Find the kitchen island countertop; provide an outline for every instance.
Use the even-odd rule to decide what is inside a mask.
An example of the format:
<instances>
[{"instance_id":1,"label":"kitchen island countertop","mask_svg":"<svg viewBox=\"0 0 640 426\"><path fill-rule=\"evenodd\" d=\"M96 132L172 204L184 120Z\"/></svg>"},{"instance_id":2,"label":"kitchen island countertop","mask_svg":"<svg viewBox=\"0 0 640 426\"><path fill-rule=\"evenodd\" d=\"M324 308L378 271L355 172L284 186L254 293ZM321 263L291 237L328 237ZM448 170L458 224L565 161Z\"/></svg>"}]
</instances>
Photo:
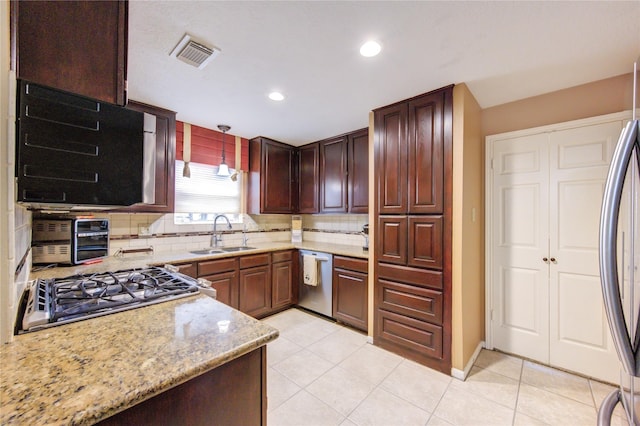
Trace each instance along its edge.
<instances>
[{"instance_id":1,"label":"kitchen island countertop","mask_svg":"<svg viewBox=\"0 0 640 426\"><path fill-rule=\"evenodd\" d=\"M91 424L115 414L252 351L277 338L278 330L208 297L201 295L193 296L50 328L18 336L11 343L0 345L0 424Z\"/></svg>"}]
</instances>

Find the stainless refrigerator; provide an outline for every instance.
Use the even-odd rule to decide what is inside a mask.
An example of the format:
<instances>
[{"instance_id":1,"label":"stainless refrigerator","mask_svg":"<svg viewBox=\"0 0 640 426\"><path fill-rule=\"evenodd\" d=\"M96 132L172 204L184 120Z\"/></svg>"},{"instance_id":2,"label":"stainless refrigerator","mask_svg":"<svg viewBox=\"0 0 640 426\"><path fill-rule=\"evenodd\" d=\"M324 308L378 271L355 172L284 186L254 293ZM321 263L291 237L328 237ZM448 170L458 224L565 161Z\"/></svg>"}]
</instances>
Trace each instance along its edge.
<instances>
[{"instance_id":1,"label":"stainless refrigerator","mask_svg":"<svg viewBox=\"0 0 640 426\"><path fill-rule=\"evenodd\" d=\"M621 370L619 388L612 392L602 401L598 415L598 425L610 425L615 408L620 404L623 410L619 410L630 425L640 425L640 121L637 117L638 81L638 61L634 64L633 81L633 118L623 129L615 149L609 170L604 192L600 224L599 258L602 289L604 302L612 337L619 357Z\"/></svg>"}]
</instances>

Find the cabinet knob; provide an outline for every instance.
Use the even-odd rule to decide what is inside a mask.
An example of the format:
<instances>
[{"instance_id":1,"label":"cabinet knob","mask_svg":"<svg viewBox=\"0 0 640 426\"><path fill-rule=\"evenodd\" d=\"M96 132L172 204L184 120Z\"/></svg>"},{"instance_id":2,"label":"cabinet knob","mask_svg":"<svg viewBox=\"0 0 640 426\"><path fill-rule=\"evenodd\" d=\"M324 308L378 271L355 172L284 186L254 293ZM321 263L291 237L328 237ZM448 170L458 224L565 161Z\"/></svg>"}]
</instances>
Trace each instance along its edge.
<instances>
[{"instance_id":1,"label":"cabinet knob","mask_svg":"<svg viewBox=\"0 0 640 426\"><path fill-rule=\"evenodd\" d=\"M553 257L549 259L551 260L550 261L555 263L556 261L557 260Z\"/></svg>"},{"instance_id":2,"label":"cabinet knob","mask_svg":"<svg viewBox=\"0 0 640 426\"><path fill-rule=\"evenodd\" d=\"M547 257L543 257L543 259L541 259L545 262L548 262L549 259Z\"/></svg>"}]
</instances>

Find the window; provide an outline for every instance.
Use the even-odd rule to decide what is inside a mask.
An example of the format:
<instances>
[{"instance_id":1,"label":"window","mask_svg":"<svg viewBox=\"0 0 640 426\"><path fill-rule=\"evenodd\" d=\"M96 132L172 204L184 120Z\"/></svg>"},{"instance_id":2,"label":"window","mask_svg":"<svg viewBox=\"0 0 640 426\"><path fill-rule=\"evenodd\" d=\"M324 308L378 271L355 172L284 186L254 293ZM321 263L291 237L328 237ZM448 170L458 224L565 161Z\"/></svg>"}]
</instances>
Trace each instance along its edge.
<instances>
[{"instance_id":1,"label":"window","mask_svg":"<svg viewBox=\"0 0 640 426\"><path fill-rule=\"evenodd\" d=\"M240 207L242 174L238 173L235 181L228 177L221 177L217 176L218 167L209 165L191 162L189 166L191 175L190 179L183 176L184 161L176 160L175 210L174 223L181 224L213 223L215 215L223 213L233 222L241 223ZM236 171L231 169L232 174Z\"/></svg>"}]
</instances>

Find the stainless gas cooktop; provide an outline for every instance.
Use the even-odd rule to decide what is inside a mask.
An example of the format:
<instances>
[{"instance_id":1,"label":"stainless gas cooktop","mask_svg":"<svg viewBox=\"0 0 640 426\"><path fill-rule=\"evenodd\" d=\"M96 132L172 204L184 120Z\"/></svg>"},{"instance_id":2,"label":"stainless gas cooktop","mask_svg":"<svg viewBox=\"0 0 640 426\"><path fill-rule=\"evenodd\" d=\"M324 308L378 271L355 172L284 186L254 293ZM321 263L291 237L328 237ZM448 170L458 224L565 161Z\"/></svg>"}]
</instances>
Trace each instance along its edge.
<instances>
[{"instance_id":1,"label":"stainless gas cooktop","mask_svg":"<svg viewBox=\"0 0 640 426\"><path fill-rule=\"evenodd\" d=\"M22 321L22 331L31 331L108 314L193 295L199 292L196 280L179 273L158 267L147 267L149 268L124 270L115 272L76 275L64 278L35 280L30 286L24 315Z\"/></svg>"}]
</instances>

